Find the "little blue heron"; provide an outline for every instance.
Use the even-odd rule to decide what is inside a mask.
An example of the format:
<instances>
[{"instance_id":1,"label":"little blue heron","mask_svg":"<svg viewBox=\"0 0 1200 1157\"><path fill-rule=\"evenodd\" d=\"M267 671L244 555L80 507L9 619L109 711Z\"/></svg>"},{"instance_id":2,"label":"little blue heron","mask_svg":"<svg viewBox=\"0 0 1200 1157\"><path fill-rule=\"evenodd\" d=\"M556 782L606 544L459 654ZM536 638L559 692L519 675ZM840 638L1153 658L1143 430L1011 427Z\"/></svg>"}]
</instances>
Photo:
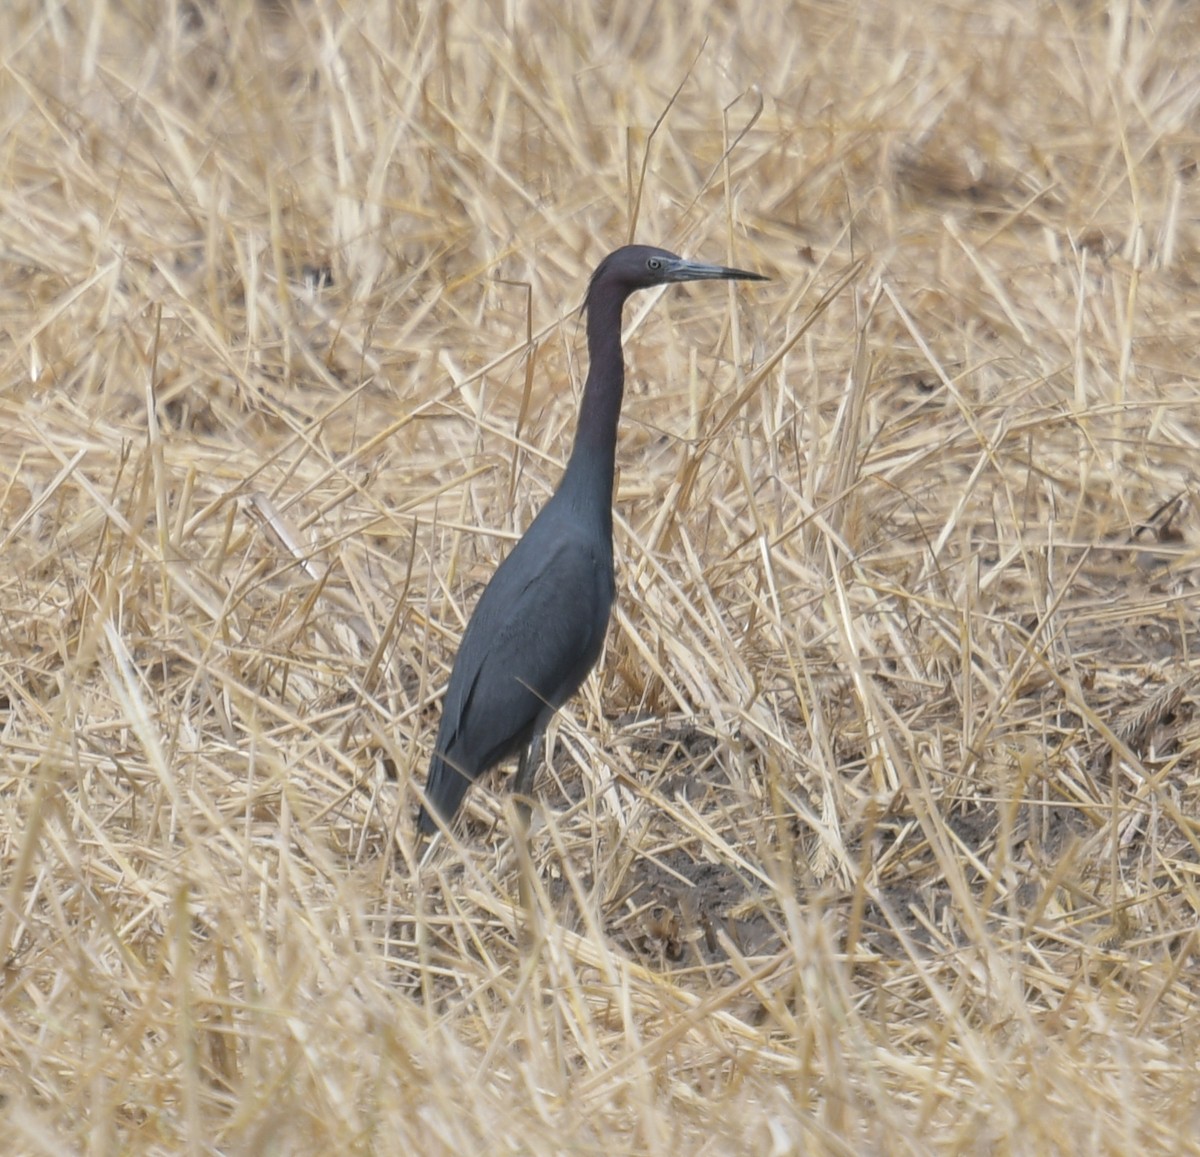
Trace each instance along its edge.
<instances>
[{"instance_id":1,"label":"little blue heron","mask_svg":"<svg viewBox=\"0 0 1200 1157\"><path fill-rule=\"evenodd\" d=\"M768 280L757 273L687 261L663 249L632 244L611 252L594 270L585 301L589 363L572 453L558 488L502 563L481 595L461 641L450 678L418 823L424 835L436 831L435 813L447 824L452 820L470 783L502 760L520 752L514 791L520 798L530 795L546 725L559 707L576 692L600 655L614 597L612 522L615 447L624 386L621 326L623 304L633 291L674 282L721 279Z\"/></svg>"}]
</instances>

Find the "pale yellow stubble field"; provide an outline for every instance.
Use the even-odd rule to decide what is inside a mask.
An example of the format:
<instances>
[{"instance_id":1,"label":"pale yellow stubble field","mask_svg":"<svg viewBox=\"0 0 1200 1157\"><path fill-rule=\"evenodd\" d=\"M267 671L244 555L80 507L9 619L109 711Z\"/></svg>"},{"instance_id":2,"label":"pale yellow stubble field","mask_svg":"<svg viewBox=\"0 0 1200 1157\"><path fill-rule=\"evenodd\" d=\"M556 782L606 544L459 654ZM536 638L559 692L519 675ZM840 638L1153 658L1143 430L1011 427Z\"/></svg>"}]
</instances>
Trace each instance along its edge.
<instances>
[{"instance_id":1,"label":"pale yellow stubble field","mask_svg":"<svg viewBox=\"0 0 1200 1157\"><path fill-rule=\"evenodd\" d=\"M1200 789L1194 667L1199 24L1186 5L651 5L296 3L12 4L0 18L0 865L0 1095L9 1152L1193 1152L1198 1128L1196 983ZM558 480L587 363L578 307L593 264L628 237L770 274L769 286L679 288L630 303L617 504L618 607L600 670L560 718L533 839L537 912L523 935L501 774L472 792L459 838L420 865L412 819L450 659L481 584Z\"/></svg>"}]
</instances>

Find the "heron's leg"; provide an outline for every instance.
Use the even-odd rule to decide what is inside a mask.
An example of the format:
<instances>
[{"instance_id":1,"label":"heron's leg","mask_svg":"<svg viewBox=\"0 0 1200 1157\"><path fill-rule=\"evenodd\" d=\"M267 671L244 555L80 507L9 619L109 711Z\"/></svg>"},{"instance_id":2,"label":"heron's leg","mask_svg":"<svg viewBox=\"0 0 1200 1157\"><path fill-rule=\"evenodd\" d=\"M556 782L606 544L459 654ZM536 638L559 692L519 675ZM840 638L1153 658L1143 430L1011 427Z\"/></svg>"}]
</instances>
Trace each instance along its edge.
<instances>
[{"instance_id":1,"label":"heron's leg","mask_svg":"<svg viewBox=\"0 0 1200 1157\"><path fill-rule=\"evenodd\" d=\"M513 787L518 830L514 832L514 844L519 866L518 888L520 904L529 922L522 937L526 948L534 942L533 931L536 914L533 883L533 865L529 837L532 791L541 757L544 738L544 724L539 722L535 727L531 742L521 752Z\"/></svg>"},{"instance_id":2,"label":"heron's leg","mask_svg":"<svg viewBox=\"0 0 1200 1157\"><path fill-rule=\"evenodd\" d=\"M539 722L535 727L530 743L520 754L517 773L514 780L513 791L516 801L517 811L523 827L527 832L531 811L530 802L533 796L533 787L541 760L545 729L545 723Z\"/></svg>"}]
</instances>

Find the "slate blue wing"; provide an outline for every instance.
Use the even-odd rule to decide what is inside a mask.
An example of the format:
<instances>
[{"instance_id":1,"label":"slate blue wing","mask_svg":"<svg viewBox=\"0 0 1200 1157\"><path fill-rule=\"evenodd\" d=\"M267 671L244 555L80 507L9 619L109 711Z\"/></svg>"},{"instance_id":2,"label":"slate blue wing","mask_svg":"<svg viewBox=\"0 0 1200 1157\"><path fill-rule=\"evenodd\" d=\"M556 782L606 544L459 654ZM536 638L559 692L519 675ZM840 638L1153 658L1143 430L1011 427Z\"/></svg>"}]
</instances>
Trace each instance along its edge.
<instances>
[{"instance_id":1,"label":"slate blue wing","mask_svg":"<svg viewBox=\"0 0 1200 1157\"><path fill-rule=\"evenodd\" d=\"M425 791L429 805L447 821L453 817L470 782L498 763L527 746L541 717L547 718L578 689L600 654L613 598L611 556L581 536L564 536L538 533L533 526L499 567L479 601L460 645L445 699L441 723ZM435 830L432 819L423 808L419 822L423 831Z\"/></svg>"}]
</instances>

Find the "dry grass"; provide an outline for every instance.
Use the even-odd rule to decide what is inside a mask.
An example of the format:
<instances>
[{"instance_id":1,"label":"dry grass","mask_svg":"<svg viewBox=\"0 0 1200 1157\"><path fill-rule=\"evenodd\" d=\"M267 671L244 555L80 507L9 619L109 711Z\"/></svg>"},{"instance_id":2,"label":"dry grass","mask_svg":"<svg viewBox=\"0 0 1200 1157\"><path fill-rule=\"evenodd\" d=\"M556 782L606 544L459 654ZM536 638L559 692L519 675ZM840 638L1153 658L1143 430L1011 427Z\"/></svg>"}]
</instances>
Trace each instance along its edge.
<instances>
[{"instance_id":1,"label":"dry grass","mask_svg":"<svg viewBox=\"0 0 1200 1157\"><path fill-rule=\"evenodd\" d=\"M0 651L1 1087L6 1152L1131 1153L1200 1150L1200 682L1191 652L1197 561L1200 18L1173 3L669 5L53 0L7 6L1 40ZM632 232L638 239L771 273L771 285L680 289L632 305L617 514L620 603L601 672L562 716L533 843L536 918L523 932L500 779L471 793L460 841L419 862L412 816L450 657L480 584L558 478L585 368L577 306L591 265Z\"/></svg>"}]
</instances>

